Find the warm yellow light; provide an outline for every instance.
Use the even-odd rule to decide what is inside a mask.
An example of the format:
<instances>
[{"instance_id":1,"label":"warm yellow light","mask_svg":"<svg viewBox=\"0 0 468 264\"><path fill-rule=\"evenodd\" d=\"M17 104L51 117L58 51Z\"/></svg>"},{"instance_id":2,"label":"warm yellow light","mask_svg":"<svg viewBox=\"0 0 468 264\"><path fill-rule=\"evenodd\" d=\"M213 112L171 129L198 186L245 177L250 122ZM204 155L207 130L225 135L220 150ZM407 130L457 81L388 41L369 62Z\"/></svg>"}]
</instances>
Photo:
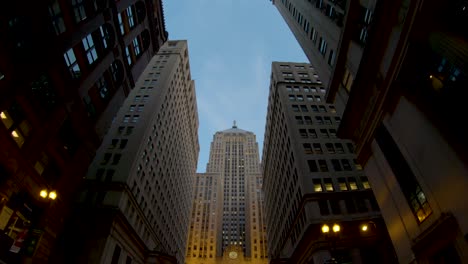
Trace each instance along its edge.
<instances>
[{"instance_id":1,"label":"warm yellow light","mask_svg":"<svg viewBox=\"0 0 468 264\"><path fill-rule=\"evenodd\" d=\"M12 131L12 133L11 133L13 137L18 138L19 138L19 136L17 132L16 131Z\"/></svg>"},{"instance_id":2,"label":"warm yellow light","mask_svg":"<svg viewBox=\"0 0 468 264\"><path fill-rule=\"evenodd\" d=\"M428 76L430 77L431 80L433 77L433 75Z\"/></svg>"},{"instance_id":3,"label":"warm yellow light","mask_svg":"<svg viewBox=\"0 0 468 264\"><path fill-rule=\"evenodd\" d=\"M51 191L49 194L49 198L53 200L55 200L57 196L56 192L55 191Z\"/></svg>"},{"instance_id":4,"label":"warm yellow light","mask_svg":"<svg viewBox=\"0 0 468 264\"><path fill-rule=\"evenodd\" d=\"M325 224L323 225L321 231L322 229L322 233L328 233L329 231L329 226Z\"/></svg>"},{"instance_id":5,"label":"warm yellow light","mask_svg":"<svg viewBox=\"0 0 468 264\"><path fill-rule=\"evenodd\" d=\"M6 119L7 117L4 112L0 112L0 115L2 119Z\"/></svg>"},{"instance_id":6,"label":"warm yellow light","mask_svg":"<svg viewBox=\"0 0 468 264\"><path fill-rule=\"evenodd\" d=\"M48 192L45 190L41 190L40 192L40 196L43 198L47 198Z\"/></svg>"},{"instance_id":7,"label":"warm yellow light","mask_svg":"<svg viewBox=\"0 0 468 264\"><path fill-rule=\"evenodd\" d=\"M333 227L333 232L335 232L335 233L340 231L340 226L338 224L334 224Z\"/></svg>"},{"instance_id":8,"label":"warm yellow light","mask_svg":"<svg viewBox=\"0 0 468 264\"><path fill-rule=\"evenodd\" d=\"M367 231L368 230L368 226L366 225L362 225L361 230L363 231Z\"/></svg>"}]
</instances>

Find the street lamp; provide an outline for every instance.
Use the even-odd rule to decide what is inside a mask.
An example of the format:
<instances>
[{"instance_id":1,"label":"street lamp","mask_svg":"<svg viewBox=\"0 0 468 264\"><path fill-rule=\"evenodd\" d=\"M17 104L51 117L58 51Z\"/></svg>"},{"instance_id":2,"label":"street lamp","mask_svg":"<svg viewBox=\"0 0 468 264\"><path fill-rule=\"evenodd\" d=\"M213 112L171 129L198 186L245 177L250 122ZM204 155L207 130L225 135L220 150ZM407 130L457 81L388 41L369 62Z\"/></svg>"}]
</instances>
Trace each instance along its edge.
<instances>
[{"instance_id":1,"label":"street lamp","mask_svg":"<svg viewBox=\"0 0 468 264\"><path fill-rule=\"evenodd\" d=\"M322 229L322 233L328 233L329 231L329 226L325 224L323 225L321 231Z\"/></svg>"},{"instance_id":2,"label":"street lamp","mask_svg":"<svg viewBox=\"0 0 468 264\"><path fill-rule=\"evenodd\" d=\"M338 233L336 232L340 232L340 226L338 224L334 224L333 227L333 232Z\"/></svg>"},{"instance_id":3,"label":"street lamp","mask_svg":"<svg viewBox=\"0 0 468 264\"><path fill-rule=\"evenodd\" d=\"M367 224L363 224L361 227L361 230L365 232L368 230L368 225Z\"/></svg>"},{"instance_id":4,"label":"street lamp","mask_svg":"<svg viewBox=\"0 0 468 264\"><path fill-rule=\"evenodd\" d=\"M39 196L43 198L43 199L47 199L54 200L57 198L57 194L55 190L49 192L48 190L44 189L40 191Z\"/></svg>"}]
</instances>

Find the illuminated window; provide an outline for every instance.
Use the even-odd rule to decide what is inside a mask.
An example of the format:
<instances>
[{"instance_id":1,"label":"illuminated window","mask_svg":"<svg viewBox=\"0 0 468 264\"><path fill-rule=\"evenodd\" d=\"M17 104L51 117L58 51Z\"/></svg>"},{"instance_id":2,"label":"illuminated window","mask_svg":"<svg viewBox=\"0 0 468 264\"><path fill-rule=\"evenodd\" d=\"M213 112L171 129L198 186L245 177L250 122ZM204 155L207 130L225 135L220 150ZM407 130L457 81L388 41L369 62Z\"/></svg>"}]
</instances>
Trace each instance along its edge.
<instances>
[{"instance_id":1,"label":"illuminated window","mask_svg":"<svg viewBox=\"0 0 468 264\"><path fill-rule=\"evenodd\" d=\"M98 57L97 54L94 44L94 42L91 34L89 34L83 39L82 40L83 46L88 60L88 64L90 64L90 65L96 61Z\"/></svg>"},{"instance_id":2,"label":"illuminated window","mask_svg":"<svg viewBox=\"0 0 468 264\"><path fill-rule=\"evenodd\" d=\"M338 178L339 187L341 191L346 191L348 190L348 186L347 186L345 178Z\"/></svg>"},{"instance_id":3,"label":"illuminated window","mask_svg":"<svg viewBox=\"0 0 468 264\"><path fill-rule=\"evenodd\" d=\"M321 181L320 179L315 179L313 180L314 190L316 192L321 192L323 191Z\"/></svg>"},{"instance_id":4,"label":"illuminated window","mask_svg":"<svg viewBox=\"0 0 468 264\"><path fill-rule=\"evenodd\" d=\"M107 28L103 26L100 26L100 33L102 41L103 47L105 49L107 49L109 45L110 41L110 36L109 32Z\"/></svg>"},{"instance_id":5,"label":"illuminated window","mask_svg":"<svg viewBox=\"0 0 468 264\"><path fill-rule=\"evenodd\" d=\"M348 178L348 180L349 186L351 190L358 190L358 187L355 179L353 178Z\"/></svg>"},{"instance_id":6,"label":"illuminated window","mask_svg":"<svg viewBox=\"0 0 468 264\"><path fill-rule=\"evenodd\" d=\"M313 152L312 148L310 144L306 143L307 144L303 144L304 150L305 150L305 154L313 154Z\"/></svg>"},{"instance_id":7,"label":"illuminated window","mask_svg":"<svg viewBox=\"0 0 468 264\"><path fill-rule=\"evenodd\" d=\"M121 13L118 14L118 19L119 27L121 35L125 35L125 29Z\"/></svg>"},{"instance_id":8,"label":"illuminated window","mask_svg":"<svg viewBox=\"0 0 468 264\"><path fill-rule=\"evenodd\" d=\"M81 75L80 67L79 66L74 53L73 48L70 48L65 54L64 52L64 57L68 68L70 73L73 78L79 78Z\"/></svg>"},{"instance_id":9,"label":"illuminated window","mask_svg":"<svg viewBox=\"0 0 468 264\"><path fill-rule=\"evenodd\" d=\"M128 22L130 29L134 27L135 25L135 19L134 15L133 6L129 6L126 10L126 11Z\"/></svg>"},{"instance_id":10,"label":"illuminated window","mask_svg":"<svg viewBox=\"0 0 468 264\"><path fill-rule=\"evenodd\" d=\"M361 182L362 184L364 189L370 189L371 187L367 178L368 177L361 177L360 180L361 178Z\"/></svg>"},{"instance_id":11,"label":"illuminated window","mask_svg":"<svg viewBox=\"0 0 468 264\"><path fill-rule=\"evenodd\" d=\"M131 66L133 62L132 61L132 57L130 53L130 52L128 45L125 49L125 55L127 59L128 65Z\"/></svg>"},{"instance_id":12,"label":"illuminated window","mask_svg":"<svg viewBox=\"0 0 468 264\"><path fill-rule=\"evenodd\" d=\"M333 188L332 180L330 178L326 178L324 179L325 189L327 191L334 191L334 186Z\"/></svg>"},{"instance_id":13,"label":"illuminated window","mask_svg":"<svg viewBox=\"0 0 468 264\"><path fill-rule=\"evenodd\" d=\"M134 53L137 58L141 53L139 39L137 36L132 42L133 42Z\"/></svg>"}]
</instances>

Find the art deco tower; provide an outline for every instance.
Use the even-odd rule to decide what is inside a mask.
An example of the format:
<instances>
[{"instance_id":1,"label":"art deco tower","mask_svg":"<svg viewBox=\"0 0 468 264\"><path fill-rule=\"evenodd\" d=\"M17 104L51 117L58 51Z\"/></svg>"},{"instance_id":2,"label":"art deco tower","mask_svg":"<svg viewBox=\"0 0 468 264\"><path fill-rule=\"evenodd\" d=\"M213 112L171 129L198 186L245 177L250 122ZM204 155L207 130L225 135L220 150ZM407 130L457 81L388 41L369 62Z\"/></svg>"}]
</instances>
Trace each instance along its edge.
<instances>
[{"instance_id":1,"label":"art deco tower","mask_svg":"<svg viewBox=\"0 0 468 264\"><path fill-rule=\"evenodd\" d=\"M256 141L255 134L238 128L235 123L231 129L218 132L214 135L214 139L211 144L210 157L206 173L197 175L194 191L194 199L187 254L187 263L193 264L198 263L267 263L264 217L263 211L262 182L262 176L260 168L258 145Z\"/></svg>"}]
</instances>

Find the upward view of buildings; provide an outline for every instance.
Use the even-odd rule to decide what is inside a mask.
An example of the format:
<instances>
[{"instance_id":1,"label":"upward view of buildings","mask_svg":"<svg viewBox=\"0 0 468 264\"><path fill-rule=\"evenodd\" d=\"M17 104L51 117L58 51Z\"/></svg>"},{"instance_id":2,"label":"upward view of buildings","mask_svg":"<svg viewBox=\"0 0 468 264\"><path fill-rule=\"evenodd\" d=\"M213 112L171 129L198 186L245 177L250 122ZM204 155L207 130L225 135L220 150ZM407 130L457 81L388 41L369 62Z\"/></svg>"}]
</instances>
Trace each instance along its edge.
<instances>
[{"instance_id":1,"label":"upward view of buildings","mask_svg":"<svg viewBox=\"0 0 468 264\"><path fill-rule=\"evenodd\" d=\"M186 260L186 264L219 263L268 263L268 259L262 189L263 179L260 168L258 144L254 133L237 128L235 122L232 128L216 133L211 144L209 161L207 165L206 173L197 174L193 196L193 204Z\"/></svg>"},{"instance_id":2,"label":"upward view of buildings","mask_svg":"<svg viewBox=\"0 0 468 264\"><path fill-rule=\"evenodd\" d=\"M0 259L9 262L29 261L35 263L46 263L55 252L54 248L63 229L65 220L69 215L73 198L102 140L119 108L134 86L138 77L168 37L165 27L161 1L80 1L53 0L49 1L12 1L4 4L0 10L0 192L1 199L0 226Z\"/></svg>"},{"instance_id":3,"label":"upward view of buildings","mask_svg":"<svg viewBox=\"0 0 468 264\"><path fill-rule=\"evenodd\" d=\"M468 0L402 0L270 0L282 16L311 63L272 62L262 161L254 133L233 126L214 135L205 173L196 173L199 152L197 99L191 74L187 40L168 40L161 0L117 0L113 1L49 0L44 1L7 1L0 10L0 263L124 263L217 264L232 263L345 264L398 263L457 264L468 263L468 210L464 197L468 184L468 148L465 101L468 94Z\"/></svg>"}]
</instances>

